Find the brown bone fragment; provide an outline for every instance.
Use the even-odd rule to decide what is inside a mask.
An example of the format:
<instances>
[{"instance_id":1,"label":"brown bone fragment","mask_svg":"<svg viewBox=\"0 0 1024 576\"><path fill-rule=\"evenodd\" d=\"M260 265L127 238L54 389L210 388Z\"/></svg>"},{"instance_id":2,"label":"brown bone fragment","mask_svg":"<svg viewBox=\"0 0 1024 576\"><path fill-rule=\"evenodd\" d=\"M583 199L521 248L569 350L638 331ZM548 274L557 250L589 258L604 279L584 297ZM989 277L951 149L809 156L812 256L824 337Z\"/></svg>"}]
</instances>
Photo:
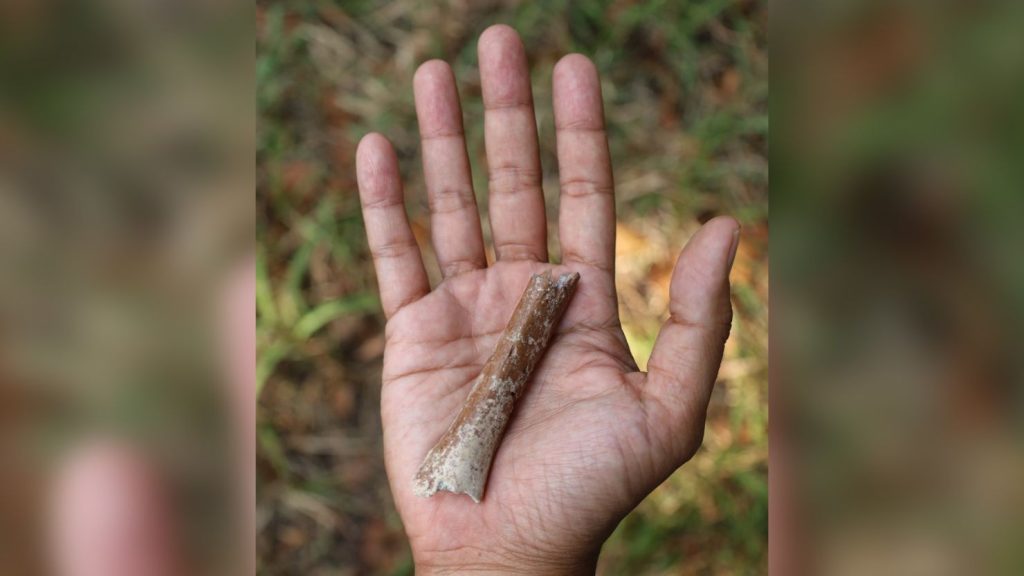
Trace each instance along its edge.
<instances>
[{"instance_id":1,"label":"brown bone fragment","mask_svg":"<svg viewBox=\"0 0 1024 576\"><path fill-rule=\"evenodd\" d=\"M426 456L415 477L413 493L427 498L440 490L468 494L476 503L481 500L493 458L514 408L516 399L520 397L531 374L543 353L573 293L580 277L578 273L564 274L553 280L550 272L533 275L492 355L483 368L460 411L445 433Z\"/></svg>"}]
</instances>

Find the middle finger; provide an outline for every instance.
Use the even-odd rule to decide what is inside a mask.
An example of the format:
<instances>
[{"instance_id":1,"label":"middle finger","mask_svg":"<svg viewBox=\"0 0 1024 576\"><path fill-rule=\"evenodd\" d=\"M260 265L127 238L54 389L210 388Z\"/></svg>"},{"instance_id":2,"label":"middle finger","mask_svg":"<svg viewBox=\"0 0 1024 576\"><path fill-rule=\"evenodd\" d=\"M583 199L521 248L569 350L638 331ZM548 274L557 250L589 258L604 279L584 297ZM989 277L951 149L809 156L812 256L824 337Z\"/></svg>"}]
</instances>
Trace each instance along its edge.
<instances>
[{"instance_id":1,"label":"middle finger","mask_svg":"<svg viewBox=\"0 0 1024 576\"><path fill-rule=\"evenodd\" d=\"M480 37L478 51L485 116L485 144L489 175L489 214L497 260L526 260L547 261L546 220L536 123L525 50L516 32L508 26L499 25L488 28Z\"/></svg>"}]
</instances>

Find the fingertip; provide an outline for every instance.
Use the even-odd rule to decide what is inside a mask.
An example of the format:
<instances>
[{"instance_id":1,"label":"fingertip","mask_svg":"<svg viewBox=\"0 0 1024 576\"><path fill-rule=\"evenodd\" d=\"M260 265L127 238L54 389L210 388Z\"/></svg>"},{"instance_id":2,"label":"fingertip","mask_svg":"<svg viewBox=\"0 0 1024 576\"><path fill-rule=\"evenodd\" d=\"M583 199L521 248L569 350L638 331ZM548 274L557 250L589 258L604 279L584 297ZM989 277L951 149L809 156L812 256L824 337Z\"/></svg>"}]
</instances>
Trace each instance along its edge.
<instances>
[{"instance_id":1,"label":"fingertip","mask_svg":"<svg viewBox=\"0 0 1024 576\"><path fill-rule=\"evenodd\" d=\"M597 69L589 58L581 54L571 54L562 58L555 66L552 79L554 108L557 129L571 129L598 130L604 128L603 109L600 84Z\"/></svg>"},{"instance_id":2,"label":"fingertip","mask_svg":"<svg viewBox=\"0 0 1024 576\"><path fill-rule=\"evenodd\" d=\"M442 85L454 77L453 73L447 62L439 59L431 59L421 64L417 69L413 77L414 92L419 93L425 89L434 88Z\"/></svg>"},{"instance_id":3,"label":"fingertip","mask_svg":"<svg viewBox=\"0 0 1024 576\"><path fill-rule=\"evenodd\" d=\"M384 205L400 201L402 194L397 159L393 148L388 139L379 133L371 132L363 137L358 144L356 155L356 174L360 201L364 208L369 206Z\"/></svg>"},{"instance_id":4,"label":"fingertip","mask_svg":"<svg viewBox=\"0 0 1024 576\"><path fill-rule=\"evenodd\" d=\"M358 143L356 152L357 162L371 159L382 154L386 154L390 151L391 147L389 140L384 136L377 132L370 132L362 137Z\"/></svg>"},{"instance_id":5,"label":"fingertip","mask_svg":"<svg viewBox=\"0 0 1024 576\"><path fill-rule=\"evenodd\" d=\"M500 49L506 47L522 47L522 42L520 37L515 29L508 25L504 24L494 24L485 29L481 35L478 44L478 52L482 54L485 52L489 52L494 49Z\"/></svg>"},{"instance_id":6,"label":"fingertip","mask_svg":"<svg viewBox=\"0 0 1024 576\"><path fill-rule=\"evenodd\" d=\"M562 57L556 64L553 71L553 80L556 82L574 82L596 80L598 75L596 67L590 59L582 54L576 53L572 53Z\"/></svg>"},{"instance_id":7,"label":"fingertip","mask_svg":"<svg viewBox=\"0 0 1024 576\"><path fill-rule=\"evenodd\" d=\"M738 240L740 229L740 224L736 219L730 216L718 216L706 222L689 241L680 258L688 252L696 252L708 258L723 260L735 249L735 245Z\"/></svg>"},{"instance_id":8,"label":"fingertip","mask_svg":"<svg viewBox=\"0 0 1024 576\"><path fill-rule=\"evenodd\" d=\"M362 137L357 146L356 156L357 178L361 185L365 186L370 184L372 179L388 176L397 168L397 160L392 146L388 139L378 132L371 132Z\"/></svg>"},{"instance_id":9,"label":"fingertip","mask_svg":"<svg viewBox=\"0 0 1024 576\"><path fill-rule=\"evenodd\" d=\"M462 117L454 75L448 63L435 59L423 63L417 70L413 79L416 111L421 137L427 139L437 137L462 135Z\"/></svg>"},{"instance_id":10,"label":"fingertip","mask_svg":"<svg viewBox=\"0 0 1024 576\"><path fill-rule=\"evenodd\" d=\"M689 241L680 254L673 275L671 293L670 312L675 316L695 322L714 321L719 318L726 319L730 317L728 277L738 241L740 228L739 223L731 216L719 216L707 222Z\"/></svg>"},{"instance_id":11,"label":"fingertip","mask_svg":"<svg viewBox=\"0 0 1024 576\"><path fill-rule=\"evenodd\" d=\"M726 215L716 217L706 223L705 227L712 225L710 229L714 234L719 235L723 238L723 243L727 239L729 247L726 257L726 277L732 267L739 241L741 230L741 225L735 218Z\"/></svg>"},{"instance_id":12,"label":"fingertip","mask_svg":"<svg viewBox=\"0 0 1024 576\"><path fill-rule=\"evenodd\" d=\"M478 45L478 55L481 79L481 87L485 108L490 109L517 106L532 105L530 81L525 48L517 32L507 25L493 25L481 35Z\"/></svg>"},{"instance_id":13,"label":"fingertip","mask_svg":"<svg viewBox=\"0 0 1024 576\"><path fill-rule=\"evenodd\" d=\"M714 230L716 234L719 233L734 235L738 234L741 228L740 224L734 217L726 215L716 216L704 224L703 228Z\"/></svg>"}]
</instances>

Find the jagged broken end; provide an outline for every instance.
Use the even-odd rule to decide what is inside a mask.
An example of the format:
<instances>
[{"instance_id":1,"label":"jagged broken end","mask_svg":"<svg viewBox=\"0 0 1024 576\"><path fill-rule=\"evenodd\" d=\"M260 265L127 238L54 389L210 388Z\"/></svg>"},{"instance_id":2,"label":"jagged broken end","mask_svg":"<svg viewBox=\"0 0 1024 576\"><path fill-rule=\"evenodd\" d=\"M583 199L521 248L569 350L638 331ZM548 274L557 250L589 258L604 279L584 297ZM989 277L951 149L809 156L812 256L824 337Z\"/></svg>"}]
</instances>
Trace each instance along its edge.
<instances>
[{"instance_id":1,"label":"jagged broken end","mask_svg":"<svg viewBox=\"0 0 1024 576\"><path fill-rule=\"evenodd\" d=\"M457 494L466 494L476 503L480 503L483 495L483 486L462 486L457 478L450 478L446 475L436 474L435 462L432 462L428 456L429 466L426 460L415 476L413 486L413 493L419 497L428 498L440 491L445 491Z\"/></svg>"},{"instance_id":2,"label":"jagged broken end","mask_svg":"<svg viewBox=\"0 0 1024 576\"><path fill-rule=\"evenodd\" d=\"M482 499L482 493L478 493L465 489L461 489L450 486L446 483L442 482L433 482L417 477L414 483L413 493L419 497L428 498L441 491L445 491L457 494L464 494L469 496L475 503L479 504Z\"/></svg>"}]
</instances>

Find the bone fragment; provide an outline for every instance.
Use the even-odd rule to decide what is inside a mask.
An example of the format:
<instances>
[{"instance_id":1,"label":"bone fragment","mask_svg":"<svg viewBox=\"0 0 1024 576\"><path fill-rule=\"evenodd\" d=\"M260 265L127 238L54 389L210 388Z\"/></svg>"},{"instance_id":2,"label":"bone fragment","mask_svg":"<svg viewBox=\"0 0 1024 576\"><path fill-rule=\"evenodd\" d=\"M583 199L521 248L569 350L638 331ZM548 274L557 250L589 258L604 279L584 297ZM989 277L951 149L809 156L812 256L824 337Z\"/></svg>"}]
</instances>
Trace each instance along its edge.
<instances>
[{"instance_id":1,"label":"bone fragment","mask_svg":"<svg viewBox=\"0 0 1024 576\"><path fill-rule=\"evenodd\" d=\"M414 494L427 498L440 490L467 494L478 504L482 498L492 461L518 399L522 394L531 373L539 361L573 294L580 275L576 273L564 274L553 280L550 272L533 275L491 357L484 366L461 409L447 430L426 456L414 478Z\"/></svg>"}]
</instances>

